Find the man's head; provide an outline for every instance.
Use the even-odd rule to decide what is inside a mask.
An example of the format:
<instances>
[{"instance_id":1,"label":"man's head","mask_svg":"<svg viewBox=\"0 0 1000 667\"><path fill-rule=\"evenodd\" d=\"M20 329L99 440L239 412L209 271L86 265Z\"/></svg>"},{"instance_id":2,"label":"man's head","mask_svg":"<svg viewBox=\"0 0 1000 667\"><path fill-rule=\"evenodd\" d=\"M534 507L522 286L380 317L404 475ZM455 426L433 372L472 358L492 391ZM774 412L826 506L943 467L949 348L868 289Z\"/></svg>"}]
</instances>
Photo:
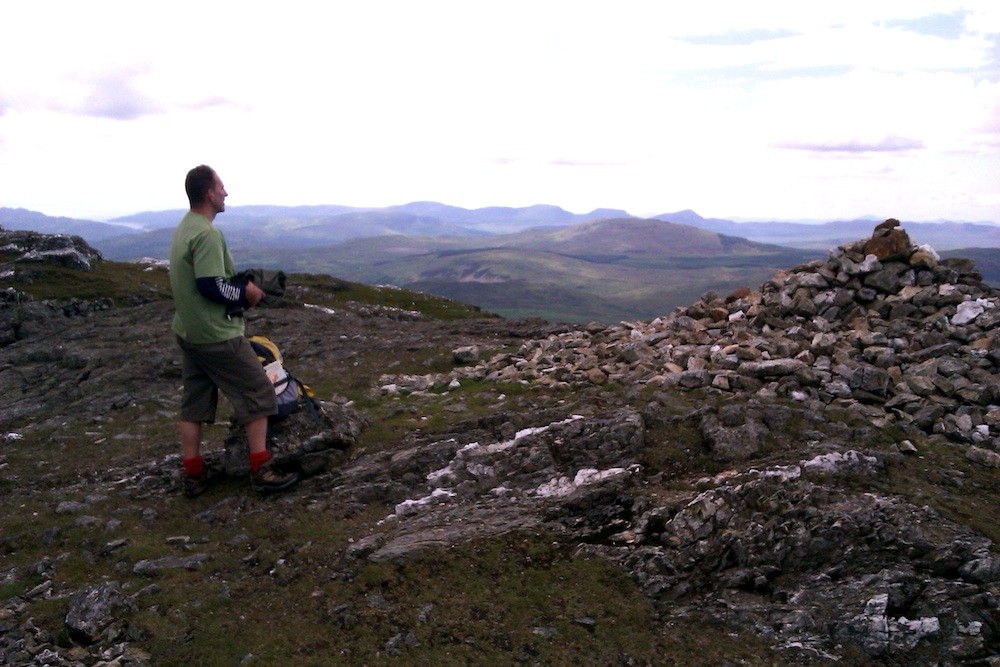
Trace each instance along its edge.
<instances>
[{"instance_id":1,"label":"man's head","mask_svg":"<svg viewBox=\"0 0 1000 667\"><path fill-rule=\"evenodd\" d=\"M225 210L225 199L228 194L216 172L210 167L206 165L199 165L188 172L185 181L185 190L192 210L199 210L206 213L211 213L210 217Z\"/></svg>"}]
</instances>

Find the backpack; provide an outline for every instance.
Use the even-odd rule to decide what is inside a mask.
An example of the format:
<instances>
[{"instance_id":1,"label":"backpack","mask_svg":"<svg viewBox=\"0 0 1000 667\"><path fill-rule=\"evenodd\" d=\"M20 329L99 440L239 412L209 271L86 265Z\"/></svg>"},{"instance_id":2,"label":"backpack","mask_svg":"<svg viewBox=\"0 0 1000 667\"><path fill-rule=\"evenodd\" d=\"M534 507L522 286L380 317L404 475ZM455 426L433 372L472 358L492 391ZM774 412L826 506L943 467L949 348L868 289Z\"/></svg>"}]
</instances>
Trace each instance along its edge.
<instances>
[{"instance_id":1,"label":"backpack","mask_svg":"<svg viewBox=\"0 0 1000 667\"><path fill-rule=\"evenodd\" d=\"M248 338L252 346L263 366L266 374L274 386L278 410L277 414L272 416L272 421L281 419L297 411L304 405L308 407L315 417L317 416L314 390L290 374L284 365L282 356L276 344L264 336L256 335Z\"/></svg>"}]
</instances>

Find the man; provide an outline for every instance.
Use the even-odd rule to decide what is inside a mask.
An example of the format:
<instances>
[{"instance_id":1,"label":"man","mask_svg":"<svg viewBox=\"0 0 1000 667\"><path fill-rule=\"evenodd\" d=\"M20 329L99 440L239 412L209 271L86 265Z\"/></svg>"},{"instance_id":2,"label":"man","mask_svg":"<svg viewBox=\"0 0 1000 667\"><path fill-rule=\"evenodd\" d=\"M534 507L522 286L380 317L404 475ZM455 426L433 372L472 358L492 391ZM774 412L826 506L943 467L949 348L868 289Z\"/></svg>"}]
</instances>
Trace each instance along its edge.
<instances>
[{"instance_id":1,"label":"man","mask_svg":"<svg viewBox=\"0 0 1000 667\"><path fill-rule=\"evenodd\" d=\"M214 423L220 390L233 406L233 419L244 427L248 443L252 483L254 489L265 493L287 489L298 481L298 475L282 473L274 469L266 445L267 417L276 412L275 391L245 334L243 318L227 316L227 309L234 307L253 308L265 293L251 282L244 285L230 281L237 271L221 231L213 223L216 215L223 212L228 194L216 172L204 164L188 172L185 183L190 209L179 224L173 237L170 255L170 281L176 310L172 326L182 353L183 394L179 425L185 475L184 493L190 498L199 495L218 477L218 473L208 470L200 451L202 423Z\"/></svg>"}]
</instances>

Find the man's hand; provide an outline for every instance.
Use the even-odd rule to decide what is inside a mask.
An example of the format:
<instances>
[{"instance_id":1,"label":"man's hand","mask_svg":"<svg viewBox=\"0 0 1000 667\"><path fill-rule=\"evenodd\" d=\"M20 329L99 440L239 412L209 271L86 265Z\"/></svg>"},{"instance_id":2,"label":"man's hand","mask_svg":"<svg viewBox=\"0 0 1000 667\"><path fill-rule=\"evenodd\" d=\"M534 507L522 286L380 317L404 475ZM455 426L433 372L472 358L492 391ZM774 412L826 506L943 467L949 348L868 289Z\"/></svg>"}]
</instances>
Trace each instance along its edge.
<instances>
[{"instance_id":1,"label":"man's hand","mask_svg":"<svg viewBox=\"0 0 1000 667\"><path fill-rule=\"evenodd\" d=\"M246 299L250 306L253 307L257 305L265 295L264 291L258 287L252 282L248 282L246 286Z\"/></svg>"}]
</instances>

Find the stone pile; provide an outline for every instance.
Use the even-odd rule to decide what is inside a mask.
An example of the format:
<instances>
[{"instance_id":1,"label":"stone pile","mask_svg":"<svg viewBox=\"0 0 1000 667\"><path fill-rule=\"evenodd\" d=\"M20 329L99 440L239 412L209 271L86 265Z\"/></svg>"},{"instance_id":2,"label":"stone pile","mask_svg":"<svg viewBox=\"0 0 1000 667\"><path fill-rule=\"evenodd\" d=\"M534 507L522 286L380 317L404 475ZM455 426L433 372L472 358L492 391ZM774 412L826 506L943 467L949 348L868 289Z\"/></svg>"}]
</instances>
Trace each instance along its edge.
<instances>
[{"instance_id":1,"label":"stone pile","mask_svg":"<svg viewBox=\"0 0 1000 667\"><path fill-rule=\"evenodd\" d=\"M724 395L791 399L818 413L850 411L867 415L874 426L896 425L939 434L970 445L969 453L988 465L1000 465L1000 327L1000 292L985 284L969 260L939 260L931 247L913 245L895 220L880 224L871 238L844 246L828 257L777 274L758 291L740 290L724 298L712 293L690 306L651 321L604 326L596 324L524 343L519 350L439 376L384 376L379 383L384 393L440 389L469 378L503 382L528 382L554 389L609 384L716 391Z\"/></svg>"}]
</instances>

